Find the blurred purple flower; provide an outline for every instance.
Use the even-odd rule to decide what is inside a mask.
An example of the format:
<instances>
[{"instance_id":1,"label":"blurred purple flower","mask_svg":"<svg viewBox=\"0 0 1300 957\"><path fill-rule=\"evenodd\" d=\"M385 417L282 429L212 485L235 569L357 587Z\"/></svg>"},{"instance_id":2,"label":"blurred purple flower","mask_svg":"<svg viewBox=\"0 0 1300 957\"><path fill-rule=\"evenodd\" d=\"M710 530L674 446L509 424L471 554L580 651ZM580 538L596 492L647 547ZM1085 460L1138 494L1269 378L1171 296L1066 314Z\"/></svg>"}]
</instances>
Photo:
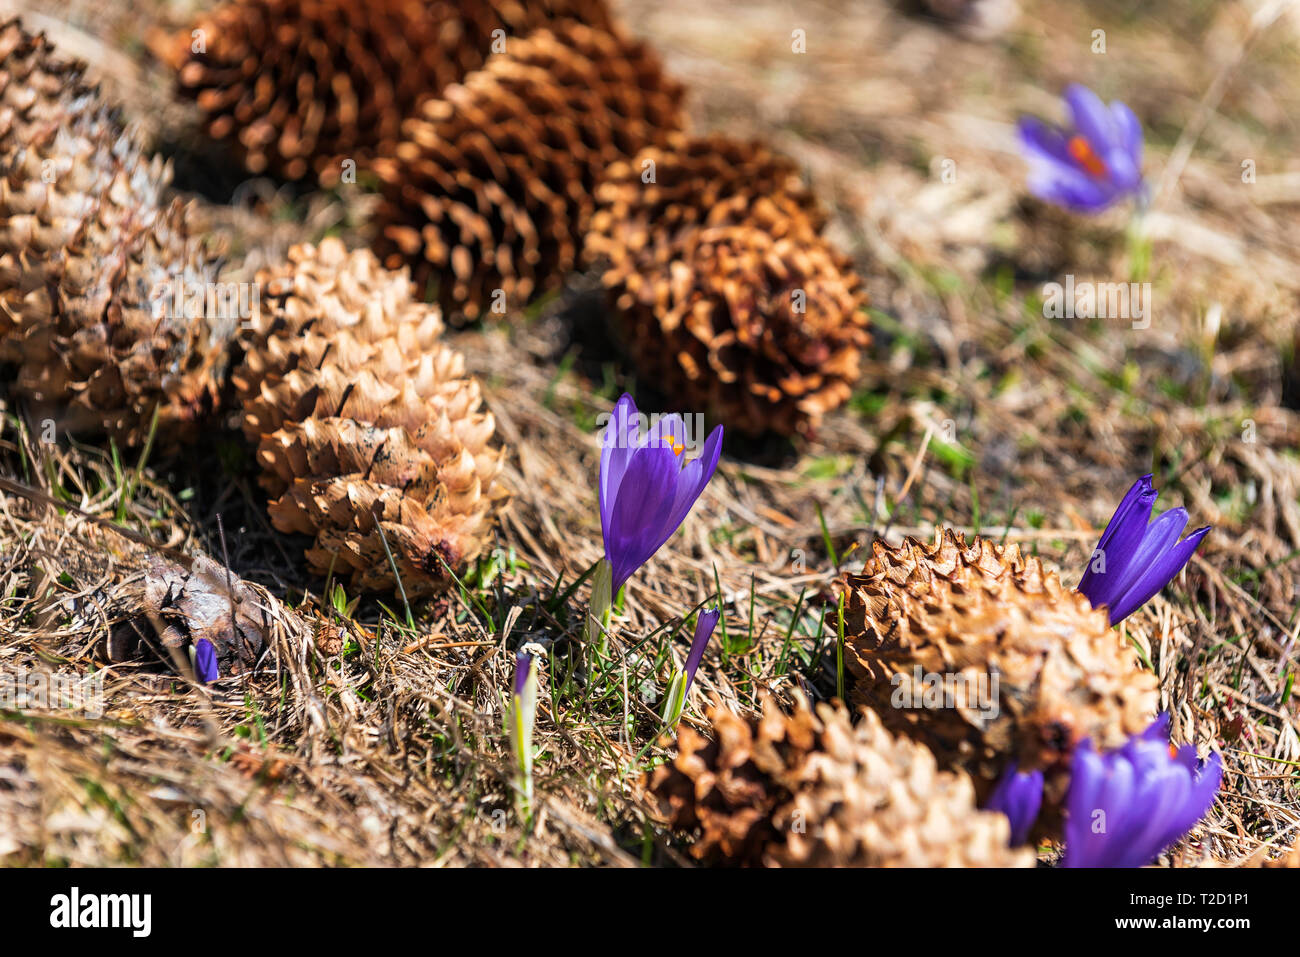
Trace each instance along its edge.
<instances>
[{"instance_id":1,"label":"blurred purple flower","mask_svg":"<svg viewBox=\"0 0 1300 957\"><path fill-rule=\"evenodd\" d=\"M218 660L215 648L207 638L199 638L194 647L194 668L196 676L200 682L211 683L217 680L219 676Z\"/></svg>"},{"instance_id":2,"label":"blurred purple flower","mask_svg":"<svg viewBox=\"0 0 1300 957\"><path fill-rule=\"evenodd\" d=\"M522 696L531 671L533 660L531 655L522 651L517 653L516 660L516 669L513 686L513 694L517 698Z\"/></svg>"},{"instance_id":3,"label":"blurred purple flower","mask_svg":"<svg viewBox=\"0 0 1300 957\"><path fill-rule=\"evenodd\" d=\"M1202 765L1197 760L1195 747L1188 744L1176 750L1168 743L1169 715L1163 712L1147 730L1131 737L1123 747L1102 756L1086 740L1074 752L1067 803L1065 867L1140 867L1148 864L1190 830L1212 807L1222 776L1222 761L1215 753Z\"/></svg>"},{"instance_id":4,"label":"blurred purple flower","mask_svg":"<svg viewBox=\"0 0 1300 957\"><path fill-rule=\"evenodd\" d=\"M1076 212L1097 213L1142 190L1141 166L1143 142L1141 127L1131 108L1117 100L1107 106L1090 89L1073 83L1066 89L1064 97L1070 116L1069 127L1062 129L1030 116L1022 117L1017 125L1022 152L1030 166L1028 184L1031 191L1042 199Z\"/></svg>"},{"instance_id":5,"label":"blurred purple flower","mask_svg":"<svg viewBox=\"0 0 1300 957\"><path fill-rule=\"evenodd\" d=\"M704 652L720 618L720 609L712 609L700 613L697 618L697 622L692 642L685 667L685 687L683 693L683 697L688 693L695 674L702 659Z\"/></svg>"},{"instance_id":6,"label":"blurred purple flower","mask_svg":"<svg viewBox=\"0 0 1300 957\"><path fill-rule=\"evenodd\" d=\"M680 414L664 415L642 434L638 411L631 395L624 394L619 400L603 436L599 483L599 499L606 558L611 565L612 581L611 596L616 596L625 582L678 529L716 470L723 432L722 426L716 427L708 437L700 456L684 464L683 454L688 431Z\"/></svg>"},{"instance_id":7,"label":"blurred purple flower","mask_svg":"<svg viewBox=\"0 0 1300 957\"><path fill-rule=\"evenodd\" d=\"M1128 491L1101 537L1077 589L1096 607L1107 606L1111 625L1117 624L1140 607L1172 580L1189 560L1211 526L1200 527L1179 543L1178 539L1188 521L1186 509L1175 507L1150 522L1150 516L1158 495L1152 484L1152 474L1147 474L1139 479Z\"/></svg>"},{"instance_id":8,"label":"blurred purple flower","mask_svg":"<svg viewBox=\"0 0 1300 957\"><path fill-rule=\"evenodd\" d=\"M1027 842L1031 828L1037 819L1042 802L1044 778L1043 771L1019 772L1014 762L1007 768L986 805L986 809L1002 813L1009 819L1011 827L1010 845L1014 847Z\"/></svg>"}]
</instances>

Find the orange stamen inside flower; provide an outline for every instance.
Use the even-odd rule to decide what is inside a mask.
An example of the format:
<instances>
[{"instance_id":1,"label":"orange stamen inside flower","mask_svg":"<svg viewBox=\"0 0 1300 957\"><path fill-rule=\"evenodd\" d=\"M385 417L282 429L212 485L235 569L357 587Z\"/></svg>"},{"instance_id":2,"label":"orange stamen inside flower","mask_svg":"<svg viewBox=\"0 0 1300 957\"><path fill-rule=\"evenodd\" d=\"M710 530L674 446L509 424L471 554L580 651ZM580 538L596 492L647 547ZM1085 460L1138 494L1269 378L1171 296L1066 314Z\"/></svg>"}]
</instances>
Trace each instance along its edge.
<instances>
[{"instance_id":1,"label":"orange stamen inside flower","mask_svg":"<svg viewBox=\"0 0 1300 957\"><path fill-rule=\"evenodd\" d=\"M1174 744L1170 743L1168 747L1169 753L1171 757L1176 759L1178 756L1178 750Z\"/></svg>"},{"instance_id":2,"label":"orange stamen inside flower","mask_svg":"<svg viewBox=\"0 0 1300 957\"><path fill-rule=\"evenodd\" d=\"M1105 165L1097 155L1088 141L1084 136L1076 134L1068 142L1067 146L1070 156L1094 178L1101 178L1107 174L1107 169Z\"/></svg>"},{"instance_id":3,"label":"orange stamen inside flower","mask_svg":"<svg viewBox=\"0 0 1300 957\"><path fill-rule=\"evenodd\" d=\"M684 444L678 442L675 436L671 435L665 436L665 440L676 456L677 455L681 455L685 448Z\"/></svg>"}]
</instances>

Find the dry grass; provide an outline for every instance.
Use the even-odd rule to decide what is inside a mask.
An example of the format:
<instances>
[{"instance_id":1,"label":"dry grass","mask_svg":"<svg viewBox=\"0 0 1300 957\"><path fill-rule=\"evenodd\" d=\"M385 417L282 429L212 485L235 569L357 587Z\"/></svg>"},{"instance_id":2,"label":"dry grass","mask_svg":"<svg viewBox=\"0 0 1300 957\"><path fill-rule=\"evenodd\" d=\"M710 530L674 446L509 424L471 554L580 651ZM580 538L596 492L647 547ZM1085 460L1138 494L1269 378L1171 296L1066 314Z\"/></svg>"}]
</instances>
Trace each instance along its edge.
<instances>
[{"instance_id":1,"label":"dry grass","mask_svg":"<svg viewBox=\"0 0 1300 957\"><path fill-rule=\"evenodd\" d=\"M269 529L248 452L232 428L199 451L154 454L141 471L97 445L44 444L19 429L20 410L4 405L0 473L66 503L60 508L0 492L0 668L107 674L102 720L52 713L0 714L0 860L13 863L268 864L626 864L681 861L640 790L639 773L662 756L652 702L686 650L681 617L720 587L728 634L708 652L694 701L715 695L737 709L753 709L760 689L835 692L823 621L834 576L877 537L927 536L938 523L1018 542L1073 581L1117 499L1139 473L1154 471L1165 502L1217 527L1183 576L1124 626L1158 675L1177 737L1224 754L1222 800L1173 861L1241 864L1291 844L1300 832L1295 646L1300 565L1300 390L1285 370L1294 359L1300 254L1289 233L1300 197L1295 117L1300 115L1300 17L1251 30L1253 4L1169 0L1148 4L1027 2L1014 30L995 43L976 44L882 3L625 2L623 14L692 88L696 126L765 137L800 160L835 213L832 230L871 281L875 341L859 393L808 442L728 442L720 471L681 533L630 584L606 670L581 688L562 679L586 593L562 594L600 555L594 420L631 381L586 276L516 326L457 334L513 452L506 476L516 495L500 527L498 549L457 592L406 615L368 601L348 615L303 571L296 542ZM202 689L152 663L104 664L107 634L137 615L147 545L106 528L109 523L180 554L201 548L260 586L277 622L272 653L255 676ZM1023 197L1011 126L1019 111L1052 112L1059 87L1073 79L1130 102L1148 129L1148 173L1161 190L1136 243L1126 242L1124 214L1074 220ZM184 185L222 196L187 146L186 111L171 104L139 41L149 22L179 21L186 5L106 16L29 1L106 70L127 58L133 71L113 74L123 99L156 120L158 138L176 151ZM260 181L203 205L247 273L295 242L334 232L363 239L366 197L360 191L314 195ZM512 809L502 711L515 646L527 637L553 649L538 718L538 821L525 836ZM1065 272L1100 281L1150 280L1157 309L1152 326L1044 319L1041 285ZM789 53L791 30L807 30L809 54ZM1089 52L1093 28L1107 29L1107 54ZM942 157L956 161L956 183L937 177ZM1257 183L1241 183L1241 160L1256 161Z\"/></svg>"}]
</instances>

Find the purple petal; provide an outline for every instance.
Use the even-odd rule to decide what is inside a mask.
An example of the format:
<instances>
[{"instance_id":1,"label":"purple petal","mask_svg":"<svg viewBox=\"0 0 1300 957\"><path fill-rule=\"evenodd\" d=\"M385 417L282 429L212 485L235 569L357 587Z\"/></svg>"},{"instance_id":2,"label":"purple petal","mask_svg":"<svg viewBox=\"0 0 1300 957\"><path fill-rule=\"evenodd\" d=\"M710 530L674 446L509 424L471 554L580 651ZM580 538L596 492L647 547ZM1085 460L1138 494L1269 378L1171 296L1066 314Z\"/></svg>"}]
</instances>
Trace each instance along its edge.
<instances>
[{"instance_id":1,"label":"purple petal","mask_svg":"<svg viewBox=\"0 0 1300 957\"><path fill-rule=\"evenodd\" d=\"M1088 567L1077 589L1087 596L1094 607L1109 605L1125 590L1129 583L1125 574L1136 551L1144 539L1150 515L1158 494L1151 484L1151 474L1139 479L1128 491L1103 533L1093 555L1102 554L1105 572L1093 572L1093 558L1089 559Z\"/></svg>"},{"instance_id":2,"label":"purple petal","mask_svg":"<svg viewBox=\"0 0 1300 957\"><path fill-rule=\"evenodd\" d=\"M1069 789L1067 795L1067 812L1064 829L1066 842L1065 867L1084 867L1099 866L1094 862L1099 859L1103 843L1095 840L1098 836L1091 833L1093 811L1098 808L1106 775L1106 770L1101 757L1092 750L1088 742L1084 742L1076 750L1072 760Z\"/></svg>"},{"instance_id":3,"label":"purple petal","mask_svg":"<svg viewBox=\"0 0 1300 957\"><path fill-rule=\"evenodd\" d=\"M1161 851L1174 843L1192 829L1209 811L1213 805L1222 782L1223 768L1222 760L1219 754L1212 752L1203 767L1195 771L1195 783L1181 811L1171 819L1170 829L1174 834L1165 836ZM1187 746L1194 754L1194 748Z\"/></svg>"},{"instance_id":4,"label":"purple petal","mask_svg":"<svg viewBox=\"0 0 1300 957\"><path fill-rule=\"evenodd\" d=\"M1108 171L1108 177L1117 198L1136 190L1141 182L1141 168L1133 159L1130 153L1123 146L1115 146L1100 156Z\"/></svg>"},{"instance_id":5,"label":"purple petal","mask_svg":"<svg viewBox=\"0 0 1300 957\"><path fill-rule=\"evenodd\" d=\"M665 446L656 445L639 448L627 467L611 515L610 524L605 536L607 557L612 567L612 595L617 595L618 591L634 571L650 558L672 531L663 529L677 491L677 482L680 470L676 456Z\"/></svg>"},{"instance_id":6,"label":"purple petal","mask_svg":"<svg viewBox=\"0 0 1300 957\"><path fill-rule=\"evenodd\" d=\"M1148 729L1131 737L1122 748L1099 756L1086 741L1074 754L1067 805L1065 866L1144 867L1185 834L1210 810L1222 778L1222 763L1216 753L1201 770L1196 767L1195 749L1188 745L1171 754L1167 744L1168 714L1161 714ZM1092 813L1100 808L1106 814L1104 833L1092 833Z\"/></svg>"},{"instance_id":7,"label":"purple petal","mask_svg":"<svg viewBox=\"0 0 1300 957\"><path fill-rule=\"evenodd\" d=\"M1140 171L1143 147L1143 137L1140 123L1131 109L1122 101L1114 101L1109 105L1113 121L1118 132L1119 142L1134 166Z\"/></svg>"},{"instance_id":8,"label":"purple petal","mask_svg":"<svg viewBox=\"0 0 1300 957\"><path fill-rule=\"evenodd\" d=\"M680 526L714 474L719 460L723 435L723 427L719 424L711 433L700 456L688 464L683 470L679 486L678 495L674 502L671 522L673 531Z\"/></svg>"},{"instance_id":9,"label":"purple petal","mask_svg":"<svg viewBox=\"0 0 1300 957\"><path fill-rule=\"evenodd\" d=\"M638 446L636 439L639 417L635 403L631 396L625 393L615 405L603 436L599 480L599 499L602 522L602 528L607 534L610 514L629 461Z\"/></svg>"},{"instance_id":10,"label":"purple petal","mask_svg":"<svg viewBox=\"0 0 1300 957\"><path fill-rule=\"evenodd\" d=\"M1140 831L1149 816L1150 795L1144 790L1144 784L1132 763L1106 755L1101 758L1106 771L1102 786L1099 806L1105 813L1103 832L1095 833L1089 827L1089 835L1096 845L1097 866L1117 867L1134 866L1130 861L1133 850L1133 835Z\"/></svg>"},{"instance_id":11,"label":"purple petal","mask_svg":"<svg viewBox=\"0 0 1300 957\"><path fill-rule=\"evenodd\" d=\"M1128 569L1130 574L1125 576L1129 581L1130 588L1146 570L1175 544L1188 523L1188 513L1181 507L1174 507L1160 515L1146 527L1139 545L1134 551Z\"/></svg>"},{"instance_id":12,"label":"purple petal","mask_svg":"<svg viewBox=\"0 0 1300 957\"><path fill-rule=\"evenodd\" d=\"M986 809L1003 813L1010 822L1010 847L1025 844L1040 811L1043 793L1044 776L1042 770L1020 773L1015 762L1008 766L988 802Z\"/></svg>"},{"instance_id":13,"label":"purple petal","mask_svg":"<svg viewBox=\"0 0 1300 957\"><path fill-rule=\"evenodd\" d=\"M1056 167L1051 169L1032 170L1026 182L1032 194L1045 201L1082 213L1097 213L1109 207L1120 197L1108 180L1091 178L1078 170Z\"/></svg>"},{"instance_id":14,"label":"purple petal","mask_svg":"<svg viewBox=\"0 0 1300 957\"><path fill-rule=\"evenodd\" d=\"M218 659L213 645L207 638L200 638L195 645L194 665L196 676L200 682L211 683L217 680L219 676Z\"/></svg>"},{"instance_id":15,"label":"purple petal","mask_svg":"<svg viewBox=\"0 0 1300 957\"><path fill-rule=\"evenodd\" d=\"M1057 164L1072 170L1076 165L1068 150L1068 139L1063 132L1035 117L1023 116L1017 123L1018 140L1028 160L1046 165Z\"/></svg>"},{"instance_id":16,"label":"purple petal","mask_svg":"<svg viewBox=\"0 0 1300 957\"><path fill-rule=\"evenodd\" d=\"M1125 842L1132 850L1131 866L1139 867L1152 863L1166 847L1176 842L1200 817L1203 810L1188 808L1194 781L1186 769L1175 765L1166 764L1158 769L1147 773L1145 780L1145 814L1140 818L1134 817L1141 824ZM1187 828L1180 826L1189 811L1195 814Z\"/></svg>"},{"instance_id":17,"label":"purple petal","mask_svg":"<svg viewBox=\"0 0 1300 957\"><path fill-rule=\"evenodd\" d=\"M1141 513L1141 525L1144 529L1150 517L1151 505L1144 503L1146 498L1151 497L1151 504L1154 504L1154 490L1152 482L1153 475L1148 473L1137 480L1126 493L1099 540L1098 549L1105 549L1119 530L1135 520L1134 513Z\"/></svg>"},{"instance_id":18,"label":"purple petal","mask_svg":"<svg viewBox=\"0 0 1300 957\"><path fill-rule=\"evenodd\" d=\"M1170 766L1190 783L1183 803L1168 816L1165 830L1158 840L1157 854L1173 844L1193 827L1212 807L1222 779L1222 761L1218 754L1212 752L1204 765L1197 759L1195 746L1188 744L1179 748L1174 756L1168 760ZM1162 758L1169 753L1163 747Z\"/></svg>"},{"instance_id":19,"label":"purple petal","mask_svg":"<svg viewBox=\"0 0 1300 957\"><path fill-rule=\"evenodd\" d=\"M1119 141L1119 132L1115 125L1113 115L1103 102L1093 91L1079 84L1071 84L1063 94L1070 113L1072 127L1081 133L1100 157Z\"/></svg>"},{"instance_id":20,"label":"purple petal","mask_svg":"<svg viewBox=\"0 0 1300 957\"><path fill-rule=\"evenodd\" d=\"M1175 577L1187 563L1203 538L1211 530L1209 525L1195 531L1165 553L1154 560L1150 566L1123 594L1109 611L1111 624L1118 624L1148 601Z\"/></svg>"},{"instance_id":21,"label":"purple petal","mask_svg":"<svg viewBox=\"0 0 1300 957\"><path fill-rule=\"evenodd\" d=\"M702 659L704 652L720 618L720 609L710 609L699 614L691 646L689 651L685 669L686 679L685 692L689 691L695 673Z\"/></svg>"},{"instance_id":22,"label":"purple petal","mask_svg":"<svg viewBox=\"0 0 1300 957\"><path fill-rule=\"evenodd\" d=\"M643 444L657 443L662 444L668 440L672 440L673 445L683 445L689 436L689 432L681 415L676 413L671 413L655 419L646 433Z\"/></svg>"}]
</instances>

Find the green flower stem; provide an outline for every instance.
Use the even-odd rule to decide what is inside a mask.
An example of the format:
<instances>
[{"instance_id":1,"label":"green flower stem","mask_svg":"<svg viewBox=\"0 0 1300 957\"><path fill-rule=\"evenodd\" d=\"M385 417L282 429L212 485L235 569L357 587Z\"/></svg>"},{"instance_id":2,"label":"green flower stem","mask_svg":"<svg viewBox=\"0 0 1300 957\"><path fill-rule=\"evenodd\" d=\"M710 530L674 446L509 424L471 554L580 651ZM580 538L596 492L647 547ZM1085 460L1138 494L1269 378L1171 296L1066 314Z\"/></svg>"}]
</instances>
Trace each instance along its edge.
<instances>
[{"instance_id":1,"label":"green flower stem","mask_svg":"<svg viewBox=\"0 0 1300 957\"><path fill-rule=\"evenodd\" d=\"M608 629L611 617L612 603L612 567L607 559L601 559L592 578L591 602L584 629L584 646L598 651L602 657L606 647Z\"/></svg>"}]
</instances>

